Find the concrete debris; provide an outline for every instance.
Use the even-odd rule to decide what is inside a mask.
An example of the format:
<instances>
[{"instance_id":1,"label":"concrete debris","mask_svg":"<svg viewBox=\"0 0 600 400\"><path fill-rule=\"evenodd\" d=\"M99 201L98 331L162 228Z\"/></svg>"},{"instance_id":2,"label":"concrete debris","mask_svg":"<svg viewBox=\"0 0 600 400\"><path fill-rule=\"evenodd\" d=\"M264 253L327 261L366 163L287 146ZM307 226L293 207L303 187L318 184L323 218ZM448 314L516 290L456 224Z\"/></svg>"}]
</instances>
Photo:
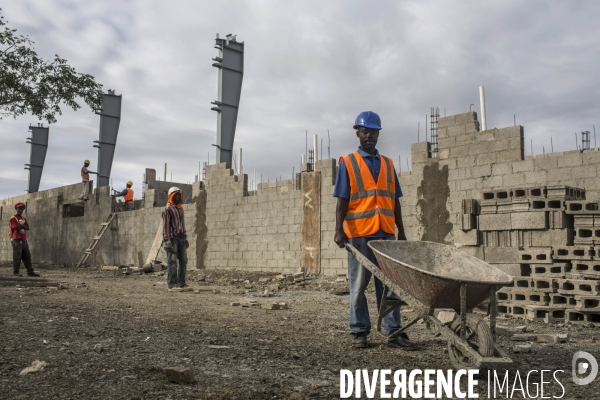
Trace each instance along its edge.
<instances>
[{"instance_id":1,"label":"concrete debris","mask_svg":"<svg viewBox=\"0 0 600 400\"><path fill-rule=\"evenodd\" d=\"M445 325L449 324L453 321L456 316L457 315L455 311L451 310L440 310L438 313L437 317L440 322Z\"/></svg>"},{"instance_id":2,"label":"concrete debris","mask_svg":"<svg viewBox=\"0 0 600 400\"><path fill-rule=\"evenodd\" d=\"M345 287L331 290L330 293L336 295L348 295L349 293L349 287Z\"/></svg>"},{"instance_id":3,"label":"concrete debris","mask_svg":"<svg viewBox=\"0 0 600 400\"><path fill-rule=\"evenodd\" d=\"M537 335L537 340L538 342L555 344L569 342L570 338L568 333L564 333L566 334L541 334Z\"/></svg>"},{"instance_id":4,"label":"concrete debris","mask_svg":"<svg viewBox=\"0 0 600 400\"><path fill-rule=\"evenodd\" d=\"M31 366L27 367L21 371L19 375L21 376L28 375L26 374L37 372L44 369L47 365L47 363L43 361L37 360L36 360L32 362Z\"/></svg>"},{"instance_id":5,"label":"concrete debris","mask_svg":"<svg viewBox=\"0 0 600 400\"><path fill-rule=\"evenodd\" d=\"M500 336L512 336L518 332L516 330L512 328L507 326L497 325L496 328L496 334Z\"/></svg>"},{"instance_id":6,"label":"concrete debris","mask_svg":"<svg viewBox=\"0 0 600 400\"><path fill-rule=\"evenodd\" d=\"M525 325L521 326L518 326L514 327L515 330L520 333L524 333L527 332L527 326Z\"/></svg>"},{"instance_id":7,"label":"concrete debris","mask_svg":"<svg viewBox=\"0 0 600 400\"><path fill-rule=\"evenodd\" d=\"M344 276L343 278L339 277L340 278L336 278L335 282L347 282L347 280Z\"/></svg>"},{"instance_id":8,"label":"concrete debris","mask_svg":"<svg viewBox=\"0 0 600 400\"><path fill-rule=\"evenodd\" d=\"M533 334L516 334L512 336L511 340L514 341L534 341L537 339L537 335Z\"/></svg>"},{"instance_id":9,"label":"concrete debris","mask_svg":"<svg viewBox=\"0 0 600 400\"><path fill-rule=\"evenodd\" d=\"M164 369L166 377L168 381L173 382L187 384L194 383L195 379L193 371L189 368L179 367L168 367Z\"/></svg>"},{"instance_id":10,"label":"concrete debris","mask_svg":"<svg viewBox=\"0 0 600 400\"><path fill-rule=\"evenodd\" d=\"M206 347L213 349L229 349L230 347L231 346L223 345L209 345Z\"/></svg>"},{"instance_id":11,"label":"concrete debris","mask_svg":"<svg viewBox=\"0 0 600 400\"><path fill-rule=\"evenodd\" d=\"M240 302L231 302L230 305L233 306L240 306Z\"/></svg>"},{"instance_id":12,"label":"concrete debris","mask_svg":"<svg viewBox=\"0 0 600 400\"><path fill-rule=\"evenodd\" d=\"M265 305L265 308L269 310L279 310L288 309L287 303L283 302L279 302L281 303L273 303Z\"/></svg>"},{"instance_id":13,"label":"concrete debris","mask_svg":"<svg viewBox=\"0 0 600 400\"><path fill-rule=\"evenodd\" d=\"M117 266L101 266L100 269L102 271L113 271L119 269L119 267Z\"/></svg>"},{"instance_id":14,"label":"concrete debris","mask_svg":"<svg viewBox=\"0 0 600 400\"><path fill-rule=\"evenodd\" d=\"M100 353L104 351L104 347L100 344L96 344L93 349L95 352Z\"/></svg>"},{"instance_id":15,"label":"concrete debris","mask_svg":"<svg viewBox=\"0 0 600 400\"><path fill-rule=\"evenodd\" d=\"M267 283L271 281L271 279L269 278L259 278L258 282L261 283Z\"/></svg>"},{"instance_id":16,"label":"concrete debris","mask_svg":"<svg viewBox=\"0 0 600 400\"><path fill-rule=\"evenodd\" d=\"M268 292L275 293L277 293L278 292L280 288L278 284L275 284L268 286Z\"/></svg>"},{"instance_id":17,"label":"concrete debris","mask_svg":"<svg viewBox=\"0 0 600 400\"><path fill-rule=\"evenodd\" d=\"M513 352L516 353L527 353L531 352L532 346L530 345L515 345L513 348Z\"/></svg>"}]
</instances>

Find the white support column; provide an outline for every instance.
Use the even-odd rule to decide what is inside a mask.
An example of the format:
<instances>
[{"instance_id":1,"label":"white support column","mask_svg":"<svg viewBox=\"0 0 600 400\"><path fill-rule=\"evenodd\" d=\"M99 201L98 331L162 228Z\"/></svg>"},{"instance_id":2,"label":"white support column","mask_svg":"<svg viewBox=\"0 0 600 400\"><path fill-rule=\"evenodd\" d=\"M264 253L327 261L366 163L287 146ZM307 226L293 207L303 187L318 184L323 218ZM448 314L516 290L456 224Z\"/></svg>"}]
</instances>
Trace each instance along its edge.
<instances>
[{"instance_id":1,"label":"white support column","mask_svg":"<svg viewBox=\"0 0 600 400\"><path fill-rule=\"evenodd\" d=\"M483 131L487 130L486 117L485 96L484 87L480 85L479 90L480 98L481 118L481 131Z\"/></svg>"}]
</instances>

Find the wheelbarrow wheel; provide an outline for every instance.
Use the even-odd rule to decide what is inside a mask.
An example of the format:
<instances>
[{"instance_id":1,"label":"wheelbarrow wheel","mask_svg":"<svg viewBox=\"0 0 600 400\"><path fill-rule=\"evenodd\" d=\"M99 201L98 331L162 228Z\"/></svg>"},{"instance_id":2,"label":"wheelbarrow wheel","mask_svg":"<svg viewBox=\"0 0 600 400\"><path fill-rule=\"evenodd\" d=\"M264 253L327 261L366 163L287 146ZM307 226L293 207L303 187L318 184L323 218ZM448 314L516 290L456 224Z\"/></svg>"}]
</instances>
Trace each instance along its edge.
<instances>
[{"instance_id":1,"label":"wheelbarrow wheel","mask_svg":"<svg viewBox=\"0 0 600 400\"><path fill-rule=\"evenodd\" d=\"M467 314L466 329L467 344L483 357L489 357L493 356L494 350L494 344L490 328L481 317L473 314ZM448 343L448 353L453 366L458 369L468 369L476 366L472 359L459 348L450 341ZM450 328L456 335L460 337L461 331L461 321L459 316L452 323Z\"/></svg>"}]
</instances>

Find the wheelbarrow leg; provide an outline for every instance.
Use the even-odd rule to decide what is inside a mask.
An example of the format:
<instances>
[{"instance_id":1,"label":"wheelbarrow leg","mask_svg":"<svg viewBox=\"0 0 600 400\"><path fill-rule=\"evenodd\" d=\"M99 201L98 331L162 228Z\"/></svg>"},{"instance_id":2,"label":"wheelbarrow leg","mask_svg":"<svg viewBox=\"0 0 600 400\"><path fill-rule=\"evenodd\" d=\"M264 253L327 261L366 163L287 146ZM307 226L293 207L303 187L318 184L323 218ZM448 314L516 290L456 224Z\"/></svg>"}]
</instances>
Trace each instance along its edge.
<instances>
[{"instance_id":1,"label":"wheelbarrow leg","mask_svg":"<svg viewBox=\"0 0 600 400\"><path fill-rule=\"evenodd\" d=\"M461 327L460 336L462 340L466 340L467 313L467 284L462 282L460 289L460 309Z\"/></svg>"},{"instance_id":2,"label":"wheelbarrow leg","mask_svg":"<svg viewBox=\"0 0 600 400\"><path fill-rule=\"evenodd\" d=\"M497 287L493 284L490 291L490 301L489 305L490 309L490 326L492 337L494 344L496 343L496 334L497 302L496 295Z\"/></svg>"}]
</instances>

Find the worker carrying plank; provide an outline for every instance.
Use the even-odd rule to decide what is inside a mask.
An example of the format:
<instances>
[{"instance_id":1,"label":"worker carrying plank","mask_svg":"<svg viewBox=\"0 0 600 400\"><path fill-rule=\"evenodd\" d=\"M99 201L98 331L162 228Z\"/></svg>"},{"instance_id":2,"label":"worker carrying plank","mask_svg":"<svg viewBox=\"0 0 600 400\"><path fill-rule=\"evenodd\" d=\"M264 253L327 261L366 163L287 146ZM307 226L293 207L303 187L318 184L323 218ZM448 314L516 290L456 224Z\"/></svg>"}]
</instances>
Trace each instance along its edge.
<instances>
[{"instance_id":1,"label":"worker carrying plank","mask_svg":"<svg viewBox=\"0 0 600 400\"><path fill-rule=\"evenodd\" d=\"M399 201L402 194L397 175L391 159L379 154L376 146L381 128L381 121L379 115L371 111L366 111L359 114L353 127L360 144L356 152L340 157L333 196L337 198L334 243L343 248L348 242L379 268L378 264L371 248L366 244L372 240L395 240L395 228L398 228L397 240L406 240ZM365 291L372 275L350 252L348 258L348 272L350 296L350 329L353 336L352 346L360 348L368 347L367 337L371 329L371 325ZM402 328L399 307L383 318L382 322L389 336ZM387 341L389 346L410 350L415 348L415 344L411 342L405 332ZM392 299L400 299L392 290L384 294L382 281L374 277L378 310L383 296Z\"/></svg>"},{"instance_id":2,"label":"worker carrying plank","mask_svg":"<svg viewBox=\"0 0 600 400\"><path fill-rule=\"evenodd\" d=\"M181 190L177 187L171 187L168 192L168 202L162 214L163 222L163 234L164 248L167 253L167 265L168 263L167 283L169 291L184 291L192 289L185 283L187 260L187 255L186 251L189 246L185 227L182 194Z\"/></svg>"},{"instance_id":3,"label":"worker carrying plank","mask_svg":"<svg viewBox=\"0 0 600 400\"><path fill-rule=\"evenodd\" d=\"M83 184L82 192L78 200L82 200L86 201L90 198L88 196L89 194L89 184L90 174L96 174L97 176L97 172L95 172L88 170L88 168L90 164L90 160L86 159L83 166L80 171L82 179L82 186Z\"/></svg>"},{"instance_id":4,"label":"worker carrying plank","mask_svg":"<svg viewBox=\"0 0 600 400\"><path fill-rule=\"evenodd\" d=\"M28 276L39 277L40 275L33 270L31 256L26 236L26 231L30 229L27 220L22 214L26 207L25 203L19 202L15 206L17 213L9 219L9 233L11 242L13 249L13 274L16 276L23 276L19 273L21 261L26 266Z\"/></svg>"},{"instance_id":5,"label":"worker carrying plank","mask_svg":"<svg viewBox=\"0 0 600 400\"><path fill-rule=\"evenodd\" d=\"M134 192L131 188L133 184L132 180L126 183L126 187L123 191L119 192L113 189L114 195L113 193L112 197L123 197L127 207L127 211L131 211L134 210Z\"/></svg>"}]
</instances>

